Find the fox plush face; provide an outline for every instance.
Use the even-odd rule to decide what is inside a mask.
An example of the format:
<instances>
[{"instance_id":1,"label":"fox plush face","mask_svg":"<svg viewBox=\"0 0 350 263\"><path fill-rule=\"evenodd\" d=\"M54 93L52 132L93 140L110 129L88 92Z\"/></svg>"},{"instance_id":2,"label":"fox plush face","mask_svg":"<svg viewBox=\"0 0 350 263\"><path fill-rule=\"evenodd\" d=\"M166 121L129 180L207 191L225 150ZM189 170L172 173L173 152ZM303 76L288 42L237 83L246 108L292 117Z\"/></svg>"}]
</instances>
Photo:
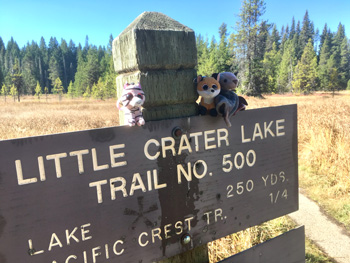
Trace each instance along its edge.
<instances>
[{"instance_id":1,"label":"fox plush face","mask_svg":"<svg viewBox=\"0 0 350 263\"><path fill-rule=\"evenodd\" d=\"M218 80L212 77L205 77L203 78L200 74L197 78L197 91L200 96L206 100L208 100L212 99L217 96L220 92L220 85L219 81L220 75L218 75Z\"/></svg>"},{"instance_id":2,"label":"fox plush face","mask_svg":"<svg viewBox=\"0 0 350 263\"><path fill-rule=\"evenodd\" d=\"M197 93L201 96L201 100L198 107L200 115L204 115L208 113L212 116L217 116L217 111L215 108L215 104L214 99L220 92L220 85L219 81L220 77L220 73L216 79L212 77L202 77L200 74L195 80L194 78L194 82L197 86Z\"/></svg>"}]
</instances>

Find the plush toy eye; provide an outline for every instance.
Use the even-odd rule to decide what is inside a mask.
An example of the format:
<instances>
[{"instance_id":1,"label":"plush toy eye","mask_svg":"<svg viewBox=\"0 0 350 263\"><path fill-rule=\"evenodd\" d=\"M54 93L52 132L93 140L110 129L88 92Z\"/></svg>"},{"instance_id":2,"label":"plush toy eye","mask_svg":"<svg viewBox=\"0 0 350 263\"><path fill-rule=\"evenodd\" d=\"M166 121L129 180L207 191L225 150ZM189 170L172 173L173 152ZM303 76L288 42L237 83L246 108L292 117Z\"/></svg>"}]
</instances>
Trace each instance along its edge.
<instances>
[{"instance_id":1,"label":"plush toy eye","mask_svg":"<svg viewBox=\"0 0 350 263\"><path fill-rule=\"evenodd\" d=\"M213 83L212 88L216 90L217 88L218 87L214 84Z\"/></svg>"},{"instance_id":2,"label":"plush toy eye","mask_svg":"<svg viewBox=\"0 0 350 263\"><path fill-rule=\"evenodd\" d=\"M133 96L133 94L132 93L128 93L127 95L126 93L126 99L128 100L132 100Z\"/></svg>"},{"instance_id":3,"label":"plush toy eye","mask_svg":"<svg viewBox=\"0 0 350 263\"><path fill-rule=\"evenodd\" d=\"M209 86L208 88L208 85L204 84L206 85L203 85L202 89L203 87L203 90L208 90Z\"/></svg>"},{"instance_id":4,"label":"plush toy eye","mask_svg":"<svg viewBox=\"0 0 350 263\"><path fill-rule=\"evenodd\" d=\"M139 93L135 96L141 99L143 98L143 95L140 93Z\"/></svg>"},{"instance_id":5,"label":"plush toy eye","mask_svg":"<svg viewBox=\"0 0 350 263\"><path fill-rule=\"evenodd\" d=\"M224 83L228 82L227 81L227 79L224 79Z\"/></svg>"}]
</instances>

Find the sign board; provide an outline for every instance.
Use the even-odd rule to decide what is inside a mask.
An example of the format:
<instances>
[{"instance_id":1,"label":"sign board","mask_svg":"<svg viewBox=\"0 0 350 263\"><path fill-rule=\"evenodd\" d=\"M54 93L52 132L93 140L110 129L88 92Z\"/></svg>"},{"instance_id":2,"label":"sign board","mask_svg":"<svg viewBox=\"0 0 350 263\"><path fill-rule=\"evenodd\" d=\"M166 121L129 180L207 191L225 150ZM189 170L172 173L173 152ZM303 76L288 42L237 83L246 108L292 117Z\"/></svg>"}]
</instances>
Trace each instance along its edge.
<instances>
[{"instance_id":1,"label":"sign board","mask_svg":"<svg viewBox=\"0 0 350 263\"><path fill-rule=\"evenodd\" d=\"M291 230L283 234L265 242L224 260L219 263L250 263L255 262L278 263L282 262L285 263L305 263L305 227L303 226L296 229Z\"/></svg>"},{"instance_id":2,"label":"sign board","mask_svg":"<svg viewBox=\"0 0 350 263\"><path fill-rule=\"evenodd\" d=\"M0 262L53 263L138 262L151 262L170 257L211 241L246 228L289 213L298 210L297 125L297 105L243 111L232 119L232 127L228 128L222 119L205 116L150 122L142 127L116 127L10 140L0 142Z\"/></svg>"}]
</instances>

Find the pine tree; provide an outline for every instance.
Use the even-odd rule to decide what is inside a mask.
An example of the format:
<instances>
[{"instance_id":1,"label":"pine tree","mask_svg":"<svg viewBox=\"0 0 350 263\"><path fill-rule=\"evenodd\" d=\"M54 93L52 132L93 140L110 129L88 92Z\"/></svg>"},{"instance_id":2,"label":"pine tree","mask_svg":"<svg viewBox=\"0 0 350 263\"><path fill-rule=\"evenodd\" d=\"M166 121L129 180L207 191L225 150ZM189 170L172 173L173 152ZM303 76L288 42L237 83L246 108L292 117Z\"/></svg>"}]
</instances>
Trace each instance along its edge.
<instances>
[{"instance_id":1,"label":"pine tree","mask_svg":"<svg viewBox=\"0 0 350 263\"><path fill-rule=\"evenodd\" d=\"M292 22L290 30L289 39L291 40L293 39L296 32L296 30L295 19L293 15Z\"/></svg>"},{"instance_id":2,"label":"pine tree","mask_svg":"<svg viewBox=\"0 0 350 263\"><path fill-rule=\"evenodd\" d=\"M86 99L91 97L91 90L90 86L87 86L85 91L83 95L84 98Z\"/></svg>"},{"instance_id":3,"label":"pine tree","mask_svg":"<svg viewBox=\"0 0 350 263\"><path fill-rule=\"evenodd\" d=\"M9 93L9 88L4 84L3 83L1 91L1 95L4 96L4 100L6 103L6 98Z\"/></svg>"},{"instance_id":4,"label":"pine tree","mask_svg":"<svg viewBox=\"0 0 350 263\"><path fill-rule=\"evenodd\" d=\"M323 42L322 47L320 51L320 56L319 60L318 69L317 71L320 84L320 89L323 90L329 90L330 82L330 67L329 69L330 63L328 63L328 62L331 57L332 53L331 52L331 44L332 42L331 35L327 35Z\"/></svg>"},{"instance_id":5,"label":"pine tree","mask_svg":"<svg viewBox=\"0 0 350 263\"><path fill-rule=\"evenodd\" d=\"M283 49L283 53L281 55L281 62L277 70L277 92L281 93L293 91L292 81L294 72L294 69L297 62L296 57L296 38L292 38L294 39L288 39L285 44Z\"/></svg>"},{"instance_id":6,"label":"pine tree","mask_svg":"<svg viewBox=\"0 0 350 263\"><path fill-rule=\"evenodd\" d=\"M343 90L344 89L347 87L347 83L350 78L350 46L348 41L346 37L345 36L341 44L340 51L340 59L339 72L340 86Z\"/></svg>"},{"instance_id":7,"label":"pine tree","mask_svg":"<svg viewBox=\"0 0 350 263\"><path fill-rule=\"evenodd\" d=\"M237 58L239 62L239 78L241 79L246 95L261 96L261 88L259 84L259 76L257 79L255 74L261 75L257 71L262 68L258 61L257 57L259 56L258 47L258 40L259 30L262 28L260 23L261 17L265 12L265 4L263 0L243 0L238 22L237 23L238 32L237 37Z\"/></svg>"},{"instance_id":8,"label":"pine tree","mask_svg":"<svg viewBox=\"0 0 350 263\"><path fill-rule=\"evenodd\" d=\"M72 98L75 96L75 91L74 86L72 81L70 81L67 91L67 95Z\"/></svg>"},{"instance_id":9,"label":"pine tree","mask_svg":"<svg viewBox=\"0 0 350 263\"><path fill-rule=\"evenodd\" d=\"M220 27L219 29L220 41L217 52L217 72L224 72L229 71L232 63L230 57L228 48L227 37L227 24L223 23Z\"/></svg>"},{"instance_id":10,"label":"pine tree","mask_svg":"<svg viewBox=\"0 0 350 263\"><path fill-rule=\"evenodd\" d=\"M45 85L44 90L46 101L47 103L48 100L48 95L49 91L47 87Z\"/></svg>"},{"instance_id":11,"label":"pine tree","mask_svg":"<svg viewBox=\"0 0 350 263\"><path fill-rule=\"evenodd\" d=\"M299 45L300 55L297 56L300 57L309 41L311 38L312 45L314 42L314 27L312 22L310 21L308 11L306 10L305 14L303 19L302 26L299 39Z\"/></svg>"},{"instance_id":12,"label":"pine tree","mask_svg":"<svg viewBox=\"0 0 350 263\"><path fill-rule=\"evenodd\" d=\"M105 99L107 94L106 93L106 88L101 78L99 78L98 83L95 83L92 88L91 93L94 98L103 100Z\"/></svg>"},{"instance_id":13,"label":"pine tree","mask_svg":"<svg viewBox=\"0 0 350 263\"><path fill-rule=\"evenodd\" d=\"M54 81L53 92L54 94L58 94L59 100L60 102L62 99L62 95L64 91L64 86L63 88L62 81L61 82L60 78L56 78L55 83Z\"/></svg>"},{"instance_id":14,"label":"pine tree","mask_svg":"<svg viewBox=\"0 0 350 263\"><path fill-rule=\"evenodd\" d=\"M272 29L271 34L268 35L266 46L266 52L268 52L272 50L273 48L273 44L275 44L276 51L277 50L279 50L280 46L280 42L281 38L277 29L276 24L274 24Z\"/></svg>"},{"instance_id":15,"label":"pine tree","mask_svg":"<svg viewBox=\"0 0 350 263\"><path fill-rule=\"evenodd\" d=\"M266 75L267 79L267 88L264 92L275 93L277 92L277 71L279 66L281 62L281 55L280 51L277 51L277 47L276 43L272 43L272 49L269 51L265 53L263 63L264 67L264 71Z\"/></svg>"},{"instance_id":16,"label":"pine tree","mask_svg":"<svg viewBox=\"0 0 350 263\"><path fill-rule=\"evenodd\" d=\"M292 83L296 93L309 93L314 90L315 90L317 82L317 57L313 47L312 39L310 39L308 43L305 47L301 58L296 67L295 72Z\"/></svg>"},{"instance_id":17,"label":"pine tree","mask_svg":"<svg viewBox=\"0 0 350 263\"><path fill-rule=\"evenodd\" d=\"M24 86L24 82L23 80L22 73L21 73L18 59L16 59L15 62L15 64L12 71L12 74L11 74L13 86L15 87L16 91L17 99L19 103L20 101L20 95L22 94Z\"/></svg>"},{"instance_id":18,"label":"pine tree","mask_svg":"<svg viewBox=\"0 0 350 263\"><path fill-rule=\"evenodd\" d=\"M38 80L37 83L35 90L35 94L40 101L40 96L42 93L42 89Z\"/></svg>"},{"instance_id":19,"label":"pine tree","mask_svg":"<svg viewBox=\"0 0 350 263\"><path fill-rule=\"evenodd\" d=\"M16 87L14 86L16 85L12 85L10 90L10 94L13 98L14 102L16 101L16 97L18 96L18 92Z\"/></svg>"},{"instance_id":20,"label":"pine tree","mask_svg":"<svg viewBox=\"0 0 350 263\"><path fill-rule=\"evenodd\" d=\"M49 74L49 78L51 81L51 86L53 87L57 78L60 78L60 67L56 58L54 57L56 56L52 56L50 59L49 64L49 68L48 70Z\"/></svg>"}]
</instances>

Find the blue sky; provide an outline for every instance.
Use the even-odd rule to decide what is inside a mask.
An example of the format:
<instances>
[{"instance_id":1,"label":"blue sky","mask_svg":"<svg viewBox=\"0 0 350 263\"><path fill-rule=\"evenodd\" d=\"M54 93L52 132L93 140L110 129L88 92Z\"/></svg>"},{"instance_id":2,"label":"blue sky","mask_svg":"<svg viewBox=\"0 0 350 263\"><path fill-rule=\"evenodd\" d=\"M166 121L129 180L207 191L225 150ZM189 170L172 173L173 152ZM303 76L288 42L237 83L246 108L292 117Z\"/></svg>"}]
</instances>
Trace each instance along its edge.
<instances>
[{"instance_id":1,"label":"blue sky","mask_svg":"<svg viewBox=\"0 0 350 263\"><path fill-rule=\"evenodd\" d=\"M241 0L201 1L179 0L173 1L159 0L137 0L129 1L107 0L24 0L0 0L0 34L5 44L13 37L20 47L33 40L38 43L43 35L47 44L51 36L56 37L60 43L61 37L68 41L72 39L76 44L80 43L84 46L86 34L88 35L90 44L107 46L109 35L117 36L140 14L145 11L155 11L163 13L191 28L197 33L210 38L214 35L218 40L218 28L224 21L228 26L228 31L233 33L241 6ZM295 0L291 1L281 0L265 0L266 6L266 12L263 17L271 23L275 23L279 29L284 25L290 24L294 15L296 21L302 20L306 10L308 10L310 18L321 33L326 22L332 31L336 31L340 21L345 27L347 37L350 37L350 0L335 0L331 1L321 0Z\"/></svg>"}]
</instances>

